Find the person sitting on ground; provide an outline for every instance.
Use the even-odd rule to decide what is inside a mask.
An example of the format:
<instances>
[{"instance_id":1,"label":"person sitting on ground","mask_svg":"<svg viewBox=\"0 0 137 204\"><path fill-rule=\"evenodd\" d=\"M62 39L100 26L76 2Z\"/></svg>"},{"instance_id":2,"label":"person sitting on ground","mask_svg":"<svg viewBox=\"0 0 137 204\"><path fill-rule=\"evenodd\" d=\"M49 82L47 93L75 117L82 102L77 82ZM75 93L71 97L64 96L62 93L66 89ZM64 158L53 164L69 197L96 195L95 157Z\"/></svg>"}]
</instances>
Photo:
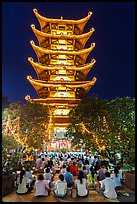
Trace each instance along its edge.
<instances>
[{"instance_id":1,"label":"person sitting on ground","mask_svg":"<svg viewBox=\"0 0 137 204\"><path fill-rule=\"evenodd\" d=\"M86 180L87 179L88 169L87 171L85 164L82 168L83 170L83 176Z\"/></svg>"},{"instance_id":2,"label":"person sitting on ground","mask_svg":"<svg viewBox=\"0 0 137 204\"><path fill-rule=\"evenodd\" d=\"M66 173L66 165L64 163L60 172L62 174Z\"/></svg>"},{"instance_id":3,"label":"person sitting on ground","mask_svg":"<svg viewBox=\"0 0 137 204\"><path fill-rule=\"evenodd\" d=\"M121 173L120 175L119 170L116 166L114 169L114 173L110 175L112 176L111 177L114 181L115 185L115 189L119 190L117 189L121 189L122 186L121 181Z\"/></svg>"},{"instance_id":4,"label":"person sitting on ground","mask_svg":"<svg viewBox=\"0 0 137 204\"><path fill-rule=\"evenodd\" d=\"M52 172L51 174L50 172L50 168L49 167L45 169L47 170L44 171L46 171L43 176L44 176L44 178L47 182L50 188L52 186L53 176Z\"/></svg>"},{"instance_id":5,"label":"person sitting on ground","mask_svg":"<svg viewBox=\"0 0 137 204\"><path fill-rule=\"evenodd\" d=\"M102 165L100 169L98 171L99 181L103 180L105 177L106 169L104 165Z\"/></svg>"},{"instance_id":6,"label":"person sitting on ground","mask_svg":"<svg viewBox=\"0 0 137 204\"><path fill-rule=\"evenodd\" d=\"M64 181L64 176L65 175L61 174L59 175L59 179L55 184L54 189L55 187L54 192L56 197L65 197L67 193L67 183L65 179Z\"/></svg>"},{"instance_id":7,"label":"person sitting on ground","mask_svg":"<svg viewBox=\"0 0 137 204\"><path fill-rule=\"evenodd\" d=\"M105 175L105 179L104 179L101 181L99 181L100 185L100 187L97 191L97 192L105 197L110 199L114 199L117 198L117 194L115 190L115 184L113 180L113 179L110 178L110 172L107 171Z\"/></svg>"},{"instance_id":8,"label":"person sitting on ground","mask_svg":"<svg viewBox=\"0 0 137 204\"><path fill-rule=\"evenodd\" d=\"M53 176L53 179L56 173L56 171L54 166L53 164L50 168L50 171Z\"/></svg>"},{"instance_id":9,"label":"person sitting on ground","mask_svg":"<svg viewBox=\"0 0 137 204\"><path fill-rule=\"evenodd\" d=\"M49 188L47 183L44 179L43 175L41 174L38 175L38 179L35 183L34 186L35 192L34 196L36 197L41 196L48 196L50 191L50 188Z\"/></svg>"},{"instance_id":10,"label":"person sitting on ground","mask_svg":"<svg viewBox=\"0 0 137 204\"><path fill-rule=\"evenodd\" d=\"M73 176L77 176L78 174L78 165L77 167L76 162L73 162L72 166L70 168L70 172Z\"/></svg>"},{"instance_id":11,"label":"person sitting on ground","mask_svg":"<svg viewBox=\"0 0 137 204\"><path fill-rule=\"evenodd\" d=\"M75 182L74 187L76 188L77 192L77 196L82 197L87 197L89 193L89 190L87 188L87 182L85 178L83 176L83 172L81 169L78 173L78 176Z\"/></svg>"},{"instance_id":12,"label":"person sitting on ground","mask_svg":"<svg viewBox=\"0 0 137 204\"><path fill-rule=\"evenodd\" d=\"M36 159L36 168L39 169L40 169L42 163L41 156L37 156L39 157Z\"/></svg>"},{"instance_id":13,"label":"person sitting on ground","mask_svg":"<svg viewBox=\"0 0 137 204\"><path fill-rule=\"evenodd\" d=\"M74 184L74 177L73 176L70 172L70 167L69 165L66 169L66 173L64 173L64 177L67 183L67 187L71 188Z\"/></svg>"},{"instance_id":14,"label":"person sitting on ground","mask_svg":"<svg viewBox=\"0 0 137 204\"><path fill-rule=\"evenodd\" d=\"M34 186L35 180L35 176L33 175L32 174L29 168L27 166L26 171L27 182L30 186Z\"/></svg>"},{"instance_id":15,"label":"person sitting on ground","mask_svg":"<svg viewBox=\"0 0 137 204\"><path fill-rule=\"evenodd\" d=\"M87 184L88 188L93 187L96 189L98 185L98 182L97 175L93 167L91 167L89 172L87 176Z\"/></svg>"},{"instance_id":16,"label":"person sitting on ground","mask_svg":"<svg viewBox=\"0 0 137 204\"><path fill-rule=\"evenodd\" d=\"M25 170L21 170L20 173L19 177L17 179L17 183L16 181L17 186L17 190L16 193L19 194L24 194L28 192L29 192L34 189L31 185L30 187L28 186L27 188L27 182L26 171Z\"/></svg>"},{"instance_id":17,"label":"person sitting on ground","mask_svg":"<svg viewBox=\"0 0 137 204\"><path fill-rule=\"evenodd\" d=\"M78 168L82 168L83 164L82 160L80 159L82 158L78 158Z\"/></svg>"}]
</instances>

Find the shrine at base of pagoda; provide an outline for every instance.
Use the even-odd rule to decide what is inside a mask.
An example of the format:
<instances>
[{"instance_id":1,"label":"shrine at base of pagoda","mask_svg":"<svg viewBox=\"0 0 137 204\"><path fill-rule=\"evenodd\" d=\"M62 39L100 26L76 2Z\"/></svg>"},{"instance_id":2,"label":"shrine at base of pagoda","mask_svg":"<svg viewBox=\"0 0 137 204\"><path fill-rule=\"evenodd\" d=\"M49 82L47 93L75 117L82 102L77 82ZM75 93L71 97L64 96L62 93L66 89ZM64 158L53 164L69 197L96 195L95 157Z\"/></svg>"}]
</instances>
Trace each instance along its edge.
<instances>
[{"instance_id":1,"label":"shrine at base of pagoda","mask_svg":"<svg viewBox=\"0 0 137 204\"><path fill-rule=\"evenodd\" d=\"M40 30L36 29L34 23L31 27L38 41L38 45L35 44L34 41L29 41L37 57L38 62L34 62L33 58L29 56L28 60L36 72L37 76L37 79L34 79L30 76L27 77L28 80L32 85L37 92L38 98L33 99L28 95L24 98L30 102L38 102L49 106L50 114L49 118L48 133L44 136L47 138L47 142L43 146L45 151L58 150L65 148L71 150L71 138L66 135L67 126L69 125L68 120L68 115L71 109L78 105L82 98L85 97L90 88L94 85L96 81L95 76L91 81L87 81L86 78L89 72L97 60L93 59L87 64L86 61L88 56L95 47L95 43L92 43L90 47L85 48L86 43L94 31L94 28L91 28L88 33L84 33L84 29L86 24L90 18L92 14L90 11L86 17L78 20L67 20L62 17L59 19L47 18L42 16L38 13L37 9L33 9L35 15L40 25Z\"/></svg>"}]
</instances>

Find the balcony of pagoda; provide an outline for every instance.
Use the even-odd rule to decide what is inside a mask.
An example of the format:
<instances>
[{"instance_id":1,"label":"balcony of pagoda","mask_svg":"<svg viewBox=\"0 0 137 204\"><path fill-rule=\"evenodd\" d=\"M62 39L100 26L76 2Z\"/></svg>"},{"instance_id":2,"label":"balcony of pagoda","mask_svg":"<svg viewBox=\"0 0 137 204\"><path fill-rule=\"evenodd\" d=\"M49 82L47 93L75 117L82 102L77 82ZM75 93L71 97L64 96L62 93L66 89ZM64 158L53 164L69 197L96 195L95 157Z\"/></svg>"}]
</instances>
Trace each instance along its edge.
<instances>
[{"instance_id":1,"label":"balcony of pagoda","mask_svg":"<svg viewBox=\"0 0 137 204\"><path fill-rule=\"evenodd\" d=\"M60 123L65 124L63 123L68 123L68 116L62 115L57 115L52 117L52 121L53 125L55 123Z\"/></svg>"},{"instance_id":2,"label":"balcony of pagoda","mask_svg":"<svg viewBox=\"0 0 137 204\"><path fill-rule=\"evenodd\" d=\"M59 97L61 98L50 98L46 99L45 103L46 102L48 105L57 104L61 104L59 103L64 104L74 105L73 104L75 105L79 103L80 101L80 99L73 98L69 98L63 97L65 98L61 97L63 98ZM42 99L41 100L42 102ZM43 100L44 102L44 99Z\"/></svg>"}]
</instances>

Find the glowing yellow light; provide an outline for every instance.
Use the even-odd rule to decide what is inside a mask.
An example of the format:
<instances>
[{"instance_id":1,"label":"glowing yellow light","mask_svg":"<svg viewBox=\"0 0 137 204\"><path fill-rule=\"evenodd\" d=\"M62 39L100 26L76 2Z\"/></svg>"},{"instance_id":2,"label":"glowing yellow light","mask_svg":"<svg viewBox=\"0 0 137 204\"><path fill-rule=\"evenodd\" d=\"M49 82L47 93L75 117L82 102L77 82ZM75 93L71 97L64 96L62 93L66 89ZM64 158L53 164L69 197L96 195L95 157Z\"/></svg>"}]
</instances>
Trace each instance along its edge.
<instances>
[{"instance_id":1,"label":"glowing yellow light","mask_svg":"<svg viewBox=\"0 0 137 204\"><path fill-rule=\"evenodd\" d=\"M59 59L66 59L66 55L59 55Z\"/></svg>"},{"instance_id":2,"label":"glowing yellow light","mask_svg":"<svg viewBox=\"0 0 137 204\"><path fill-rule=\"evenodd\" d=\"M66 44L66 40L59 39L59 44Z\"/></svg>"},{"instance_id":3,"label":"glowing yellow light","mask_svg":"<svg viewBox=\"0 0 137 204\"><path fill-rule=\"evenodd\" d=\"M54 94L53 97L71 97L71 95L67 92L58 92Z\"/></svg>"},{"instance_id":4,"label":"glowing yellow light","mask_svg":"<svg viewBox=\"0 0 137 204\"><path fill-rule=\"evenodd\" d=\"M53 115L67 115L70 111L71 110L63 109L58 109L54 111Z\"/></svg>"}]
</instances>

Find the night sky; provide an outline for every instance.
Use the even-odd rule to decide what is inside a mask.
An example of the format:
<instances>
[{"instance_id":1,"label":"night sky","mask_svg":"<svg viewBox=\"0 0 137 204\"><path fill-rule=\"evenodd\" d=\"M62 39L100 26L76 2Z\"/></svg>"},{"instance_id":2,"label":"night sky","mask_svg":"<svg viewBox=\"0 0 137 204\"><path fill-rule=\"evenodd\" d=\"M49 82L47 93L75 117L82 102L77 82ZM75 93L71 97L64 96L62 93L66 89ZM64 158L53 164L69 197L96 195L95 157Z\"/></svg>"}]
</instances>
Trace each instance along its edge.
<instances>
[{"instance_id":1,"label":"night sky","mask_svg":"<svg viewBox=\"0 0 137 204\"><path fill-rule=\"evenodd\" d=\"M31 24L35 24L37 30L41 30L38 21L33 12L33 8L37 8L39 14L48 18L61 18L62 15L64 20L65 19L75 20L83 18L87 16L89 11L93 12L92 16L85 26L84 33L89 31L91 27L95 27L95 31L86 44L86 48L90 46L91 43L95 42L96 46L87 58L87 62L90 62L92 58L96 58L96 63L90 71L86 79L90 81L93 77L97 77L97 81L93 87L89 90L88 95L97 95L103 99L113 99L117 97L127 97L135 98L135 2L93 2L27 2L3 2L2 5L2 95L8 97L9 102L21 101L25 102L25 96L29 94L31 98L38 98L36 91L27 79L28 74L32 76L32 78L37 79L37 76L34 69L28 61L28 57L33 57L34 61L38 61L35 53L30 44L30 40L34 40L35 44L38 45L38 42L30 26Z\"/></svg>"}]
</instances>

